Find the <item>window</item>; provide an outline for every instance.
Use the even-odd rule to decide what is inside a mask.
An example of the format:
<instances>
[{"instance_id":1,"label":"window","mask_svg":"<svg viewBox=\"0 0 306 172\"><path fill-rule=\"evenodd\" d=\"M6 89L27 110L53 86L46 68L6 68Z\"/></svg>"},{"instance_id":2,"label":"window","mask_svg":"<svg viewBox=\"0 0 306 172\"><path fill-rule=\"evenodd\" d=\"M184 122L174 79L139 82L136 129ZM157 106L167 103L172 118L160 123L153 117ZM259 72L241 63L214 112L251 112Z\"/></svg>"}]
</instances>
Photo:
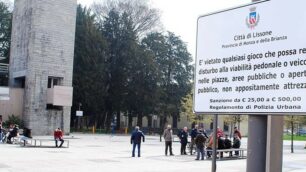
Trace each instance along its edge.
<instances>
[{"instance_id":1,"label":"window","mask_svg":"<svg viewBox=\"0 0 306 172\"><path fill-rule=\"evenodd\" d=\"M20 78L15 78L14 81L15 87L20 88L25 88L25 84L26 78L24 77L18 77Z\"/></svg>"},{"instance_id":2,"label":"window","mask_svg":"<svg viewBox=\"0 0 306 172\"><path fill-rule=\"evenodd\" d=\"M48 77L48 88L52 88L56 85L60 85L63 83L61 83L63 79L59 77Z\"/></svg>"},{"instance_id":3,"label":"window","mask_svg":"<svg viewBox=\"0 0 306 172\"><path fill-rule=\"evenodd\" d=\"M47 104L46 109L49 110L63 110L63 107L61 106L55 106L51 104Z\"/></svg>"}]
</instances>

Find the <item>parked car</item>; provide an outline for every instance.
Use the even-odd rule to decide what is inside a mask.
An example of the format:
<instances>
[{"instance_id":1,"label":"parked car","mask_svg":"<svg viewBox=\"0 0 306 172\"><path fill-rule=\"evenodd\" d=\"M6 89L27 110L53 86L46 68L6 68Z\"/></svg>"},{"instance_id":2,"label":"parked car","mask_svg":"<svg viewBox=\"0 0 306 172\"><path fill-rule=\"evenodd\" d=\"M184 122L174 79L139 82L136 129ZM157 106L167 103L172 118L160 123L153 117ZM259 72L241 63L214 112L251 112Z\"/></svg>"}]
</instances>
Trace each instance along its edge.
<instances>
[{"instance_id":1,"label":"parked car","mask_svg":"<svg viewBox=\"0 0 306 172\"><path fill-rule=\"evenodd\" d=\"M299 129L297 133L297 135L306 135L306 130L304 129Z\"/></svg>"}]
</instances>

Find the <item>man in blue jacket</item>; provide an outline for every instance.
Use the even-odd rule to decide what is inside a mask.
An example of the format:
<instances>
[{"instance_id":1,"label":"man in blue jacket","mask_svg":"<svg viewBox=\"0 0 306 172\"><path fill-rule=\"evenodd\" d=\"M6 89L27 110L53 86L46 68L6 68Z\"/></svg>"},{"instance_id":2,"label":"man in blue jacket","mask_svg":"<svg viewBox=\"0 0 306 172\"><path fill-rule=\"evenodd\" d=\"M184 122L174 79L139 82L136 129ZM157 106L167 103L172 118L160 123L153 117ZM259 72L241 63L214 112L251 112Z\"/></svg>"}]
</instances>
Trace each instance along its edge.
<instances>
[{"instance_id":1,"label":"man in blue jacket","mask_svg":"<svg viewBox=\"0 0 306 172\"><path fill-rule=\"evenodd\" d=\"M190 134L191 138L190 150L190 154L192 155L194 146L195 144L195 139L198 133L198 125L195 125L193 129L192 129Z\"/></svg>"},{"instance_id":2,"label":"man in blue jacket","mask_svg":"<svg viewBox=\"0 0 306 172\"><path fill-rule=\"evenodd\" d=\"M142 131L140 131L138 126L136 126L134 131L133 132L131 136L131 144L133 144L132 158L133 157L135 157L135 149L137 145L138 153L138 157L140 157L140 150L141 144L141 140L142 138L144 143L145 141L145 137Z\"/></svg>"}]
</instances>

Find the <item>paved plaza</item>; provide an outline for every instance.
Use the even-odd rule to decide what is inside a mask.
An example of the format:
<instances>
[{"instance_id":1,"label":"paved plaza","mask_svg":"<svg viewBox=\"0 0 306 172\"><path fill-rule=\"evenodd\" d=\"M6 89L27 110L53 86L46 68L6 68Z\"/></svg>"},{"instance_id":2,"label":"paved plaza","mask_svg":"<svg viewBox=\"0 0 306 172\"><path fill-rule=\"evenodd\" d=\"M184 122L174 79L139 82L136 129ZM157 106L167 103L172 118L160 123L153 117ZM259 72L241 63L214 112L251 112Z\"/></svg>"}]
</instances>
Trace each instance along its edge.
<instances>
[{"instance_id":1,"label":"paved plaza","mask_svg":"<svg viewBox=\"0 0 306 172\"><path fill-rule=\"evenodd\" d=\"M130 136L116 136L112 137L107 135L73 134L68 137L70 141L70 148L39 148L21 147L17 145L0 144L0 172L54 172L58 171L67 172L113 172L117 171L132 172L172 172L211 171L211 161L207 160L203 161L195 161L195 156L186 155L184 156L179 155L180 144L175 142L173 148L175 156L164 156L164 143L159 141L159 136L146 136L146 142L142 144L142 157L138 158L132 158L131 153ZM284 144L284 159L283 172L306 172L306 149L304 149L305 142L295 142L295 154L290 154L290 142L285 141ZM242 160L217 161L217 172L246 172L246 159ZM247 147L246 138L242 138L242 147ZM39 138L52 138L44 136Z\"/></svg>"}]
</instances>

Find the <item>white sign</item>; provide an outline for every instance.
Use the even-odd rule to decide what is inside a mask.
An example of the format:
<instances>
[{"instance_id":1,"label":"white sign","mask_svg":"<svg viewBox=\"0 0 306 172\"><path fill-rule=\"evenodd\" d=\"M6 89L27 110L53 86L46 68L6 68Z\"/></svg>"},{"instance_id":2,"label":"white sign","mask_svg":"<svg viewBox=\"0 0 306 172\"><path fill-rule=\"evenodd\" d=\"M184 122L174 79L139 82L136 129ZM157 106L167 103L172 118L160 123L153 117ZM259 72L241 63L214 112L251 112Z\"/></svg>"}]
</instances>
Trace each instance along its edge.
<instances>
[{"instance_id":1,"label":"white sign","mask_svg":"<svg viewBox=\"0 0 306 172\"><path fill-rule=\"evenodd\" d=\"M83 115L83 111L76 111L76 116L78 116L82 117Z\"/></svg>"},{"instance_id":2,"label":"white sign","mask_svg":"<svg viewBox=\"0 0 306 172\"><path fill-rule=\"evenodd\" d=\"M305 0L276 0L272 1L265 1L244 6L200 17L198 23L196 62L194 98L194 112L199 113L222 114L291 114L289 113L301 114L306 112L306 12L305 8L306 4Z\"/></svg>"},{"instance_id":3,"label":"white sign","mask_svg":"<svg viewBox=\"0 0 306 172\"><path fill-rule=\"evenodd\" d=\"M153 115L153 120L157 120L157 115Z\"/></svg>"}]
</instances>

